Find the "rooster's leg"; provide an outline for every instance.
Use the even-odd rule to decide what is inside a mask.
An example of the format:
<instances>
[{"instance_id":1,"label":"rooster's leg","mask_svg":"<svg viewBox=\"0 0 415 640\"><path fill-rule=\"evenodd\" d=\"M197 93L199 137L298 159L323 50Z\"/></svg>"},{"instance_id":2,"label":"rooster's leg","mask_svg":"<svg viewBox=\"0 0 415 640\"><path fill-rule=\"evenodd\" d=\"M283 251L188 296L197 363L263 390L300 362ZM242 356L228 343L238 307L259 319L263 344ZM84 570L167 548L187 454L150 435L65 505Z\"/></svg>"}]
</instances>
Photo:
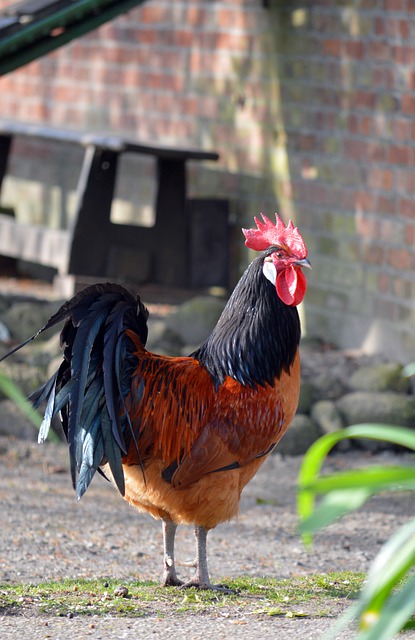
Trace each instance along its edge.
<instances>
[{"instance_id":1,"label":"rooster's leg","mask_svg":"<svg viewBox=\"0 0 415 640\"><path fill-rule=\"evenodd\" d=\"M207 560L207 538L208 530L201 526L195 526L196 548L196 572L193 578L182 586L187 587L195 587L201 589L209 589L223 592L224 593L233 593L233 591L227 587L222 585L215 585L210 582Z\"/></svg>"},{"instance_id":2,"label":"rooster's leg","mask_svg":"<svg viewBox=\"0 0 415 640\"><path fill-rule=\"evenodd\" d=\"M164 559L163 586L179 586L184 583L177 577L175 566L174 548L177 525L170 521L162 520L163 528Z\"/></svg>"}]
</instances>

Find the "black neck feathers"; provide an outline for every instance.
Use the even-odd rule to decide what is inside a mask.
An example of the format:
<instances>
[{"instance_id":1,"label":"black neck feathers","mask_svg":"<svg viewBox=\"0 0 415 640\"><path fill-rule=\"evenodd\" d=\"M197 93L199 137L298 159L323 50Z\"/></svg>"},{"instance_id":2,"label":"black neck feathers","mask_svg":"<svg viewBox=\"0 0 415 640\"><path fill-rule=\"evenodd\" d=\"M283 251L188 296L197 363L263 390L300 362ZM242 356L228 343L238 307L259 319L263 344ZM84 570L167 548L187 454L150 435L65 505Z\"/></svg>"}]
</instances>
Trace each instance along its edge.
<instances>
[{"instance_id":1,"label":"black neck feathers","mask_svg":"<svg viewBox=\"0 0 415 640\"><path fill-rule=\"evenodd\" d=\"M216 386L222 384L225 378L229 376L248 386L272 384L275 378L279 378L283 371L288 371L294 360L300 339L300 323L297 309L284 304L278 296L274 285L265 278L262 271L264 254L251 263L241 278L230 298L214 330L206 341L192 356L201 362L208 371Z\"/></svg>"}]
</instances>

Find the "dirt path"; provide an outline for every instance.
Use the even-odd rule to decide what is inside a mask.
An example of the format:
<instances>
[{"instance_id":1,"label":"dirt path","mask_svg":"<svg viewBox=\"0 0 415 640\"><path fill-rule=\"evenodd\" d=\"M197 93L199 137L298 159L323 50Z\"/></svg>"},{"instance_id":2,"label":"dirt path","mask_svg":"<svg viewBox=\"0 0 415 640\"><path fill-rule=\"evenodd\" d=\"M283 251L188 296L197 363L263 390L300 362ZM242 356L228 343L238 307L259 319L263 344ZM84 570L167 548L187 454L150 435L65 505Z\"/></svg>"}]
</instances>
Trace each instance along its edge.
<instances>
[{"instance_id":1,"label":"dirt path","mask_svg":"<svg viewBox=\"0 0 415 640\"><path fill-rule=\"evenodd\" d=\"M88 577L158 580L161 574L161 526L149 517L138 514L121 499L109 484L97 477L81 502L76 501L69 479L66 446L42 446L0 437L0 583L37 582L49 579ZM242 575L281 577L342 570L366 571L380 547L394 530L413 516L414 498L408 494L374 498L363 513L353 515L330 527L317 537L313 554L305 550L296 532L295 485L301 458L282 458L277 454L268 460L261 471L245 490L238 520L219 527L210 534L209 549L210 568L213 580ZM185 618L147 616L139 619L106 617L92 620L79 616L69 620L50 616L36 616L32 611L12 616L0 609L0 638L39 639L118 638L165 637L169 633L178 638L230 638L317 639L333 620L326 618L289 619L246 615L236 610L234 615L190 615ZM397 462L394 454L371 455L354 453L331 457L330 468L337 469L370 463ZM190 560L194 555L192 531L183 527L177 539L177 560ZM405 634L405 639L415 638L415 634ZM184 577L190 570L181 567ZM346 633L342 638L352 637Z\"/></svg>"}]
</instances>

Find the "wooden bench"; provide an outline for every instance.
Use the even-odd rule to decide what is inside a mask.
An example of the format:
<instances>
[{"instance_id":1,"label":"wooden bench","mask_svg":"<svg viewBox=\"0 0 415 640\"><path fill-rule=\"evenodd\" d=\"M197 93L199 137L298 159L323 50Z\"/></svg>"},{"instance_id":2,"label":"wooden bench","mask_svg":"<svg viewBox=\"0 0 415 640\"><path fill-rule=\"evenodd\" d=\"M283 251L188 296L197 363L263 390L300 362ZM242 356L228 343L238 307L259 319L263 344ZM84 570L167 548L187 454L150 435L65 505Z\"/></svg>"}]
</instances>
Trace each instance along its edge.
<instances>
[{"instance_id":1,"label":"wooden bench","mask_svg":"<svg viewBox=\"0 0 415 640\"><path fill-rule=\"evenodd\" d=\"M0 255L9 256L53 267L61 276L76 275L92 277L111 277L116 263L134 255L151 264L151 281L159 284L185 287L192 284L189 274L189 239L190 235L189 204L187 197L186 166L187 161L215 161L219 157L217 153L190 149L153 146L113 134L103 135L84 133L0 119L0 187L6 172L12 141L19 136L78 145L85 149L83 162L78 182L74 223L69 229L52 229L36 225L19 223L16 219L5 214L0 215ZM155 224L152 228L115 224L110 220L119 159L126 152L153 156L157 163L155 211ZM225 236L227 221L226 202L220 201L217 209L226 215L226 226L222 225ZM223 286L225 282L216 282Z\"/></svg>"}]
</instances>

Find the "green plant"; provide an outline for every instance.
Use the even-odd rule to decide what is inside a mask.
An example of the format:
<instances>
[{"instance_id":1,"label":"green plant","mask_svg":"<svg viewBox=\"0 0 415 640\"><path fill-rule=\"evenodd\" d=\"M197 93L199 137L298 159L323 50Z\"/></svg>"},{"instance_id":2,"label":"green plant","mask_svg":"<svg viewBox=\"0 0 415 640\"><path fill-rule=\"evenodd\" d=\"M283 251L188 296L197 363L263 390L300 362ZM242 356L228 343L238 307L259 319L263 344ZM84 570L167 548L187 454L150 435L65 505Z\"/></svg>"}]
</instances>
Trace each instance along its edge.
<instances>
[{"instance_id":1,"label":"green plant","mask_svg":"<svg viewBox=\"0 0 415 640\"><path fill-rule=\"evenodd\" d=\"M415 490L415 466L377 466L325 475L320 475L322 464L333 446L342 440L353 438L366 438L386 441L415 451L415 431L406 428L386 425L361 424L349 427L339 432L325 435L313 444L305 455L299 477L298 504L301 531L306 544L310 544L314 533L343 515L360 507L374 494L387 491ZM357 640L388 640L401 630L415 627L412 617L415 611L415 578L410 572L415 566L415 520L412 520L393 534L374 560L357 602L352 605L336 626L331 636L354 617L358 620Z\"/></svg>"}]
</instances>

